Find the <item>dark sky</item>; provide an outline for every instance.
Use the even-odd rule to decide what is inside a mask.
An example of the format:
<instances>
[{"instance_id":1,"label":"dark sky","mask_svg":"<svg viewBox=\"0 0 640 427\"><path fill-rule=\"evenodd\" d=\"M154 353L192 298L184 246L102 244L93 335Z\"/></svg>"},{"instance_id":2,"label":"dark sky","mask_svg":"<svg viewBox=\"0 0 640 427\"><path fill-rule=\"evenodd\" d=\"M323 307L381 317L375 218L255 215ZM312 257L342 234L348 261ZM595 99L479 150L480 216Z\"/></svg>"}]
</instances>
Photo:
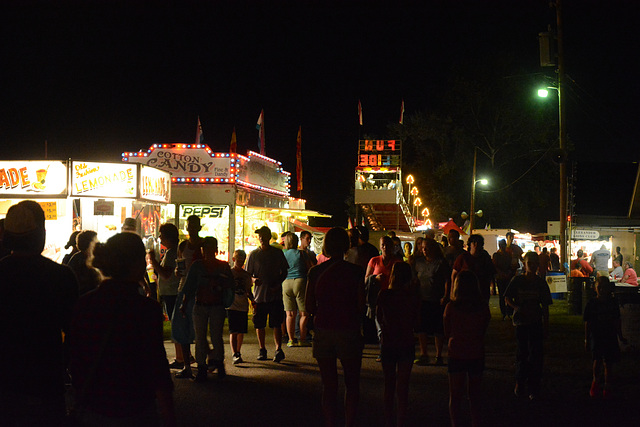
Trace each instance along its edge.
<instances>
[{"instance_id":1,"label":"dark sky","mask_svg":"<svg viewBox=\"0 0 640 427\"><path fill-rule=\"evenodd\" d=\"M539 68L537 34L555 22L555 13L546 0L381 2L297 1L55 1L3 1L0 11L0 159L43 158L46 139L51 159L119 160L121 152L143 149L156 142L191 142L195 137L197 116L201 117L205 140L215 151L227 151L233 127L237 130L239 152L258 148L255 124L261 109L265 110L266 154L283 162L283 167L295 175L295 142L298 126L302 126L305 197L309 208L337 215L341 222L352 181L359 133L382 137L389 122L398 121L401 99L405 100L406 114L436 109L456 70L509 59L513 68L493 70L497 76L553 72ZM638 29L639 6L633 1L564 0L566 68L575 85L568 97L568 127L577 160L638 161L639 107ZM356 105L361 99L365 125L359 130Z\"/></svg>"}]
</instances>

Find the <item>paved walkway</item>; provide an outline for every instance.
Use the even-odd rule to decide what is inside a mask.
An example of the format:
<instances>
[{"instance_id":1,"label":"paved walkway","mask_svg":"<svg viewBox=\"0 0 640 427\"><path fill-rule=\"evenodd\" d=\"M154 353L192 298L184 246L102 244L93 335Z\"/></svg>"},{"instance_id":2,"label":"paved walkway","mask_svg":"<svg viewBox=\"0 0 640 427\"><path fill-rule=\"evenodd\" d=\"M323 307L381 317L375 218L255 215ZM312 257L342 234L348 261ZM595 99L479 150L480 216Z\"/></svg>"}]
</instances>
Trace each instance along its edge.
<instances>
[{"instance_id":1,"label":"paved walkway","mask_svg":"<svg viewBox=\"0 0 640 427\"><path fill-rule=\"evenodd\" d=\"M544 393L541 401L533 402L513 396L515 343L511 324L493 316L487 338L486 370L484 377L484 426L640 426L640 356L637 351L624 352L615 401L591 400L588 395L590 383L590 356L582 349L583 331L577 327L569 331L558 331L553 328L551 333L562 334L560 341L566 340L569 356L557 357L552 348L546 347ZM175 380L175 402L180 426L322 426L323 422L320 404L321 386L319 372L310 348L284 348L287 357L280 365L270 361L257 361L258 347L254 330L245 336L242 352L245 363L236 366L232 365L227 335L225 341L227 378L221 381L211 374L207 383L197 384L187 380ZM409 426L449 426L448 405L448 381L446 367L426 366L414 366L411 379ZM382 416L383 379L380 364L375 362L377 346L367 345L364 352L361 380L361 399L358 424L364 426L382 426ZM165 346L171 361L174 354L173 344L167 342ZM497 297L491 297L492 312L496 313ZM273 343L268 341L269 358L273 358Z\"/></svg>"}]
</instances>

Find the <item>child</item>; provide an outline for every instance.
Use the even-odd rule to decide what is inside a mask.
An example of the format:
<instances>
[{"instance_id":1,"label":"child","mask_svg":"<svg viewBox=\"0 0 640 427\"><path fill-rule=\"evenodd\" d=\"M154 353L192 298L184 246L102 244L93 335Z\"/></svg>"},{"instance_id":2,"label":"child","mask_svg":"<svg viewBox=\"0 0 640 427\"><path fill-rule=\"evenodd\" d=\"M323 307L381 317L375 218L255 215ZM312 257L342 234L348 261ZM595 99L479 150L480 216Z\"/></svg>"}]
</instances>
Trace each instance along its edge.
<instances>
[{"instance_id":1,"label":"child","mask_svg":"<svg viewBox=\"0 0 640 427\"><path fill-rule=\"evenodd\" d=\"M393 425L393 410L396 393L398 401L397 426L405 426L408 401L409 383L415 352L415 344L413 330L416 325L419 309L419 299L411 289L411 267L406 262L398 262L393 265L390 276L389 288L380 291L377 302L376 315L381 328L381 359L385 382L384 399L385 426Z\"/></svg>"},{"instance_id":2,"label":"child","mask_svg":"<svg viewBox=\"0 0 640 427\"><path fill-rule=\"evenodd\" d=\"M453 286L451 298L444 311L444 330L445 336L448 340L448 367L450 392L449 409L452 427L460 424L460 407L465 388L465 384L468 379L468 396L473 427L480 425L481 398L481 383L484 366L484 337L491 317L488 305L480 292L478 280L474 273L464 269L457 276Z\"/></svg>"},{"instance_id":3,"label":"child","mask_svg":"<svg viewBox=\"0 0 640 427\"><path fill-rule=\"evenodd\" d=\"M603 398L607 399L611 398L611 386L613 374L613 364L619 360L620 351L617 339L619 338L621 342L626 343L626 339L622 335L621 329L620 310L617 300L612 295L612 286L607 276L599 276L596 282L596 289L597 297L589 301L584 310L585 334L585 350L592 350L593 366L593 378L589 396L593 398L599 394L600 388L600 376L601 366L604 365L604 377Z\"/></svg>"},{"instance_id":4,"label":"child","mask_svg":"<svg viewBox=\"0 0 640 427\"><path fill-rule=\"evenodd\" d=\"M246 253L242 250L236 250L233 254L232 259L234 263L232 270L235 283L235 296L233 304L227 308L228 318L228 324L230 335L230 344L233 354L233 365L238 364L243 362L241 355L241 349L244 334L248 332L248 321L249 299L253 304L254 298L251 290L252 282L251 277L247 271L243 269L246 259Z\"/></svg>"},{"instance_id":5,"label":"child","mask_svg":"<svg viewBox=\"0 0 640 427\"><path fill-rule=\"evenodd\" d=\"M505 302L514 310L512 320L514 326L517 345L516 362L516 384L514 390L516 396L524 395L524 387L529 386L529 400L537 400L539 396L543 369L544 351L543 342L548 333L549 319L549 306L552 302L549 287L545 280L537 275L539 265L538 254L530 251L525 255L524 262L526 272L522 275L515 276L511 281L505 292Z\"/></svg>"}]
</instances>

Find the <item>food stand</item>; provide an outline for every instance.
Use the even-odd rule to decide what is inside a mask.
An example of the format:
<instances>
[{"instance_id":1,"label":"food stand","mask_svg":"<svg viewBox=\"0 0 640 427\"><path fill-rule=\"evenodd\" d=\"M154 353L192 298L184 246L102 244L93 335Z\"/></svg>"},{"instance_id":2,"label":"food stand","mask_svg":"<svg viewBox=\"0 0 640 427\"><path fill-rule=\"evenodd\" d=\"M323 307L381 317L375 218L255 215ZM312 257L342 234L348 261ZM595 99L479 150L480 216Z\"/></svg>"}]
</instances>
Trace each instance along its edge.
<instances>
[{"instance_id":1,"label":"food stand","mask_svg":"<svg viewBox=\"0 0 640 427\"><path fill-rule=\"evenodd\" d=\"M187 218L191 215L200 216L202 228L200 237L213 236L218 240L219 258L230 262L234 249L243 249L248 253L259 246L255 230L265 225L279 235L283 232L303 228L316 231L307 224L310 216L329 217L329 215L305 209L306 200L290 197L290 173L283 170L280 162L252 151L245 155L234 153L214 153L207 144L164 143L155 144L145 151L123 153L123 162L128 163L139 163L155 167L172 173L172 208L161 213L161 221L175 223L184 239Z\"/></svg>"},{"instance_id":2,"label":"food stand","mask_svg":"<svg viewBox=\"0 0 640 427\"><path fill-rule=\"evenodd\" d=\"M103 241L120 231L121 224L127 216L136 218L139 232L148 241L156 237L159 220L171 197L170 173L143 165L115 163L75 161L43 161L0 161L0 217L5 217L10 206L27 199L35 199L44 209L47 234L43 255L57 261L61 260L65 252L63 248L73 230L95 230L98 235L98 240Z\"/></svg>"}]
</instances>

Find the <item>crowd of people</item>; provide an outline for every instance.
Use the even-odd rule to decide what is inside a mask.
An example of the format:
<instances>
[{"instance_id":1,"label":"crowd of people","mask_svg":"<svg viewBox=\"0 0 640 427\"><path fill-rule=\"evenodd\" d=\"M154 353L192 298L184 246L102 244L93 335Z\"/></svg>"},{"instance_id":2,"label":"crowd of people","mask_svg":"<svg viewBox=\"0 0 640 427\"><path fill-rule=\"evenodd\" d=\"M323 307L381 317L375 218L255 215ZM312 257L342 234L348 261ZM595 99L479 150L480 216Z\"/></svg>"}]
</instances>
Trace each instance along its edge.
<instances>
[{"instance_id":1,"label":"crowd of people","mask_svg":"<svg viewBox=\"0 0 640 427\"><path fill-rule=\"evenodd\" d=\"M273 363L286 359L283 347L310 347L318 365L323 387L321 405L327 427L343 417L347 427L356 424L361 366L367 324L379 344L379 358L384 378L384 425L406 425L410 377L414 365L446 366L449 377L449 411L452 426L461 424L462 404L468 401L472 425L482 424L482 378L485 364L484 339L490 321L489 298L498 293L502 318L513 322L517 344L514 395L538 400L543 370L543 341L548 332L551 294L543 275L555 267L554 250L524 253L509 232L492 257L486 252L482 235L470 235L465 249L459 233L453 229L439 243L432 232L405 246L393 232L380 238L380 251L370 243L366 227L333 228L326 233L321 255L311 251L311 233L275 235L266 225L255 231L261 245L249 254L235 250L231 264L217 259L218 241L213 237L200 238L200 217L190 216L186 222L188 238L180 243L178 230L174 224L164 224L158 229L165 256L146 250L139 235L125 228L102 244L91 230L72 234L67 245L73 250L62 266L41 256L45 237L44 214L37 202L25 201L10 208L4 223L3 246L12 252L0 261L2 291L9 301L9 318L25 326L20 329L3 325L2 330L10 347L1 356L37 363L34 359L46 351L51 369L34 372L10 372L2 378L3 389L11 390L0 404L11 425L63 425L70 413L80 425L175 425L170 369L175 369L175 380L207 381L210 373L226 377L223 329L227 318L233 365L244 363L241 350L251 311L259 346L257 360L268 360L266 328L273 329ZM604 371L604 397L611 396L612 366L619 356L614 347L615 337L623 339L619 326L620 314L611 302L610 279L602 274L597 287L598 299L585 308L585 345L592 349L594 361L591 396L600 393L602 367ZM165 313L169 320L177 358L169 363L164 348L162 326ZM342 366L345 388L344 415L338 415L338 360ZM157 277L157 289L147 283L147 263L151 263ZM190 351L195 341L195 359ZM195 376L190 365L197 365Z\"/></svg>"}]
</instances>

